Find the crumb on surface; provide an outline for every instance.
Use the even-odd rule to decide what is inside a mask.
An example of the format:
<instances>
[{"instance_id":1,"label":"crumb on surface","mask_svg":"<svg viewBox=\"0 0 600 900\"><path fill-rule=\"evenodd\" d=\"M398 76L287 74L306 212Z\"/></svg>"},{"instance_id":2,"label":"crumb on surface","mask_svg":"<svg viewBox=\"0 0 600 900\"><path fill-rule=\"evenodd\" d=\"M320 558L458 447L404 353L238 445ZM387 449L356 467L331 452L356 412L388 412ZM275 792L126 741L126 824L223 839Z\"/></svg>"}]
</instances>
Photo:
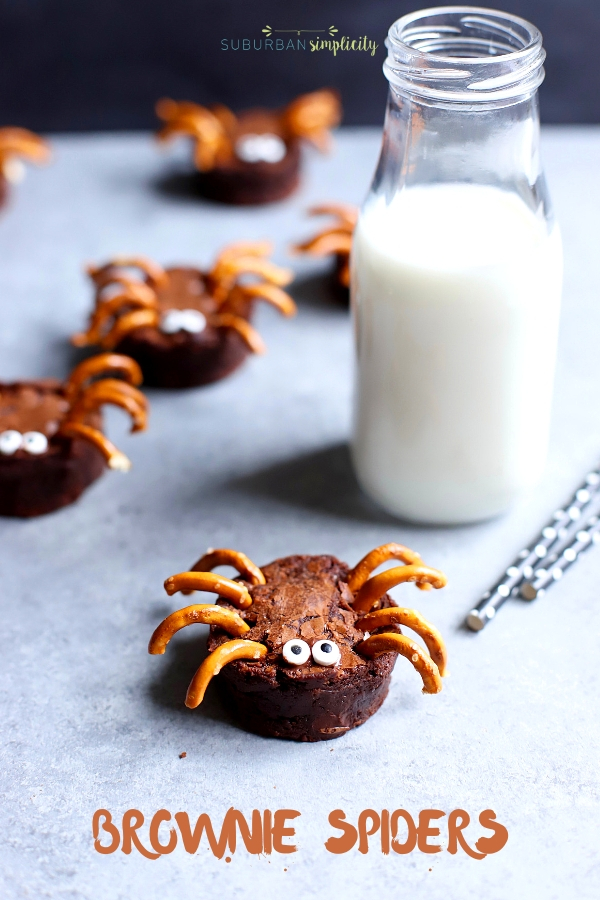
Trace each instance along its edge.
<instances>
[{"instance_id":1,"label":"crumb on surface","mask_svg":"<svg viewBox=\"0 0 600 900\"><path fill-rule=\"evenodd\" d=\"M187 754L184 750L183 752L180 753L179 756L180 759L186 758Z\"/></svg>"}]
</instances>

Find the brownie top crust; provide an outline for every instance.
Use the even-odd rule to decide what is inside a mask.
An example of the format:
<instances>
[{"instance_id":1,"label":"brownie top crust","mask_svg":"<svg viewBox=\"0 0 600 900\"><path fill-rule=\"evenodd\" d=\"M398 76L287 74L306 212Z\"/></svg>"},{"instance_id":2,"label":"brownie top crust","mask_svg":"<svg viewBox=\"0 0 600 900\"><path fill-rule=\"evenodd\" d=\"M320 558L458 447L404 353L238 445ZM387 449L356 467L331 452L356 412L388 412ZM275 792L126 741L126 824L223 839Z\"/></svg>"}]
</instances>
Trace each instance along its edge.
<instances>
[{"instance_id":1,"label":"brownie top crust","mask_svg":"<svg viewBox=\"0 0 600 900\"><path fill-rule=\"evenodd\" d=\"M296 555L276 560L261 568L267 583L263 585L247 585L253 601L249 608L239 613L252 628L243 638L264 644L267 648L267 656L260 663L240 661L227 666L271 680L281 678L309 682L335 682L373 666L374 662L355 652L354 648L366 635L354 626L361 614L354 611L351 605L353 598L346 582L350 568L333 556L308 556ZM324 667L311 660L300 666L288 665L282 657L282 648L287 641L300 638L311 647L319 640L331 640L339 648L341 656L339 664L334 667ZM220 628L212 626L209 641L209 650L230 639ZM391 605L390 598L383 598L382 605ZM229 606L226 600L219 600L220 605Z\"/></svg>"},{"instance_id":2,"label":"brownie top crust","mask_svg":"<svg viewBox=\"0 0 600 900\"><path fill-rule=\"evenodd\" d=\"M216 311L218 305L208 291L204 274L198 268L188 267L173 267L166 270L169 282L164 286L156 287L156 293L160 311L164 312L174 309L182 310L187 309L194 309L206 315Z\"/></svg>"},{"instance_id":3,"label":"brownie top crust","mask_svg":"<svg viewBox=\"0 0 600 900\"><path fill-rule=\"evenodd\" d=\"M39 432L49 438L55 434L69 406L59 381L51 379L0 385L0 433L11 429L22 433L31 432Z\"/></svg>"}]
</instances>

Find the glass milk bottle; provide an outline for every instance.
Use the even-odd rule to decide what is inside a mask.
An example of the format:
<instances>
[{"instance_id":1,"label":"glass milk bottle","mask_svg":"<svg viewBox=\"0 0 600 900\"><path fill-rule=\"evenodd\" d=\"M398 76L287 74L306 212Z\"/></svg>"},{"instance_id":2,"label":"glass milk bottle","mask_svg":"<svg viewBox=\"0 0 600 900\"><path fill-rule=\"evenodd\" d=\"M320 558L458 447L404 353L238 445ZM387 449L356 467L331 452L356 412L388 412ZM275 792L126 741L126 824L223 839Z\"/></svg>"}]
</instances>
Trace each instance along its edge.
<instances>
[{"instance_id":1,"label":"glass milk bottle","mask_svg":"<svg viewBox=\"0 0 600 900\"><path fill-rule=\"evenodd\" d=\"M351 294L357 355L352 453L357 476L365 491L392 514L415 521L442 524L466 523L498 514L541 476L547 450L562 278L561 237L552 213L540 160L537 89L544 77L541 35L530 23L509 14L471 7L444 7L412 13L392 24L384 70L390 86L381 154L372 186L359 218L353 244Z\"/></svg>"}]
</instances>

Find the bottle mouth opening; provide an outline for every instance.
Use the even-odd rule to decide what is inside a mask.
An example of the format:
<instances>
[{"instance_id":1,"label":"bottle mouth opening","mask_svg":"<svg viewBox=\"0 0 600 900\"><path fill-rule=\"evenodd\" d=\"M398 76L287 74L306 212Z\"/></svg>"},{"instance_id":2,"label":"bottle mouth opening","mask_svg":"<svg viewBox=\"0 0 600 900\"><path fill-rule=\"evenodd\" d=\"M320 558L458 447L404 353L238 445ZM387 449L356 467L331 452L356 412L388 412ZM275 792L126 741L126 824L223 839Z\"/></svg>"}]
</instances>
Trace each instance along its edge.
<instances>
[{"instance_id":1,"label":"bottle mouth opening","mask_svg":"<svg viewBox=\"0 0 600 900\"><path fill-rule=\"evenodd\" d=\"M398 19L390 28L386 42L388 57L384 65L384 71L390 83L400 91L431 99L474 103L515 99L526 96L536 90L544 78L543 64L545 56L541 34L535 26L520 17L486 8L449 6L416 11Z\"/></svg>"}]
</instances>

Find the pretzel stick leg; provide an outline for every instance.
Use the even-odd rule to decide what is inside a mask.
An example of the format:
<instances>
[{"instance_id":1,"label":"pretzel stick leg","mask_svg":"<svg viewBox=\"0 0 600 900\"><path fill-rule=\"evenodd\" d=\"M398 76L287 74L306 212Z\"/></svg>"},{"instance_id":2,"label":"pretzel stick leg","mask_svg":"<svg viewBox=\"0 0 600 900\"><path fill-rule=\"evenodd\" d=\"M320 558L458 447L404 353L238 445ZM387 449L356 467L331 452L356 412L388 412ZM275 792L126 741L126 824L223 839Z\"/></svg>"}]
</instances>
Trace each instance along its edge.
<instances>
[{"instance_id":1,"label":"pretzel stick leg","mask_svg":"<svg viewBox=\"0 0 600 900\"><path fill-rule=\"evenodd\" d=\"M398 653L408 659L419 673L423 681L423 693L434 694L439 693L442 689L442 682L438 668L434 661L424 652L422 648L407 637L396 633L385 633L374 635L359 643L355 648L356 652L369 657L375 657L383 653L393 651Z\"/></svg>"},{"instance_id":2,"label":"pretzel stick leg","mask_svg":"<svg viewBox=\"0 0 600 900\"><path fill-rule=\"evenodd\" d=\"M251 629L238 614L233 611L220 606L202 605L195 604L179 610L168 616L156 629L149 642L149 653L157 655L164 654L167 646L174 635L180 630L192 624L203 624L216 625L236 637L241 637Z\"/></svg>"},{"instance_id":3,"label":"pretzel stick leg","mask_svg":"<svg viewBox=\"0 0 600 900\"><path fill-rule=\"evenodd\" d=\"M120 451L100 431L92 427L76 422L64 421L60 428L60 433L68 437L81 438L90 442L103 454L106 460L108 467L114 470L126 472L131 468L131 461Z\"/></svg>"},{"instance_id":4,"label":"pretzel stick leg","mask_svg":"<svg viewBox=\"0 0 600 900\"><path fill-rule=\"evenodd\" d=\"M431 657L436 664L442 677L446 674L447 656L445 644L439 631L416 610L396 607L390 607L370 612L354 624L364 632L372 632L380 628L394 624L404 625L419 635L424 641L429 651Z\"/></svg>"},{"instance_id":5,"label":"pretzel stick leg","mask_svg":"<svg viewBox=\"0 0 600 900\"><path fill-rule=\"evenodd\" d=\"M207 687L211 679L220 672L223 666L235 660L243 659L248 660L261 660L267 655L267 648L262 644L256 642L244 640L233 640L222 644L205 659L195 674L188 688L185 704L189 708L196 708L202 701Z\"/></svg>"}]
</instances>

